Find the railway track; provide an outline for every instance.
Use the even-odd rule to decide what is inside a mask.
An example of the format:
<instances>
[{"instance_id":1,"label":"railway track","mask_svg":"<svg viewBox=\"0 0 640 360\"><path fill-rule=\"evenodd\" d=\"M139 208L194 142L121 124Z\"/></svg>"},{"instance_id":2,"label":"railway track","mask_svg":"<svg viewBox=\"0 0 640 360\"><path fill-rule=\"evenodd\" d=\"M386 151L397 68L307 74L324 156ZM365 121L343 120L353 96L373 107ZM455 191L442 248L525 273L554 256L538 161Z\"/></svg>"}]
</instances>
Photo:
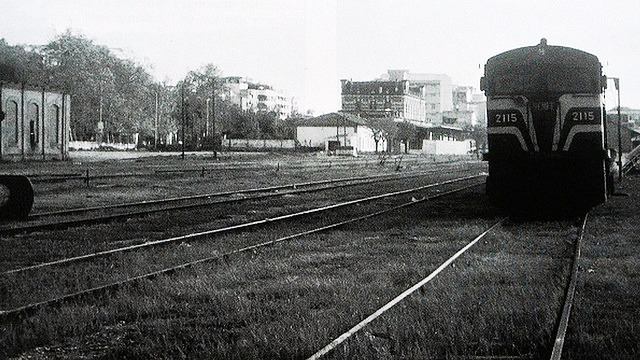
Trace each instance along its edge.
<instances>
[{"instance_id":1,"label":"railway track","mask_svg":"<svg viewBox=\"0 0 640 360\"><path fill-rule=\"evenodd\" d=\"M79 169L74 172L33 174L23 173L35 183L56 183L79 180L87 183L91 183L97 180L109 180L125 178L146 177L155 177L174 174L194 174L202 176L213 174L218 172L271 170L278 171L319 171L324 169L341 168L366 167L372 165L392 164L398 167L415 167L425 165L441 167L447 167L459 165L458 161L436 161L423 158L381 157L373 159L356 160L348 158L337 158L320 161L271 161L267 162L261 161L233 162L233 164L219 163L204 163L200 166L174 167L161 166L149 167L149 171L129 172L105 172L97 170Z\"/></svg>"},{"instance_id":2,"label":"railway track","mask_svg":"<svg viewBox=\"0 0 640 360\"><path fill-rule=\"evenodd\" d=\"M460 257L470 250L477 243L489 236L509 219L505 217L490 225L483 231L464 246L444 261L427 276L389 301L372 313L308 357L307 360L316 360L321 359L331 353L370 324L411 295L420 290L444 270L449 267ZM573 243L573 254L567 283L565 289L563 304L559 312L557 324L553 332L554 336L550 358L552 360L558 360L562 358L563 350L571 313L571 309L574 301L579 267L581 242L584 236L587 223L588 213L581 218ZM464 359L507 358L512 359L519 358L541 358L540 354L532 355L525 355L519 354L514 356L508 355L501 356L495 355L465 355L459 357ZM459 358L456 356L448 356L452 358Z\"/></svg>"},{"instance_id":3,"label":"railway track","mask_svg":"<svg viewBox=\"0 0 640 360\"><path fill-rule=\"evenodd\" d=\"M415 195L409 192L396 195L370 197L370 201L361 203L356 200L331 205L323 211L320 206L315 210L310 208L308 213L301 212L267 218L257 221L252 224L247 223L239 228L214 229L208 234L202 232L201 237L209 241L196 241L197 236L181 238L177 237L171 241L150 246L130 249L122 248L110 254L88 254L86 259L79 258L75 259L69 258L47 264L43 263L32 268L28 267L10 270L0 275L0 281L17 277L11 283L16 284L38 273L56 273L61 270L81 274L85 269L106 266L104 272L111 271L112 264L122 262L127 264L134 265L131 261L123 260L122 256L127 253L138 254L139 250L149 254L158 252L158 245L176 253L191 247L195 248L197 243L204 243L208 244L226 242L230 239L244 238L246 234L251 234L251 241L241 243L237 242L232 244L228 247L213 251L203 252L198 248L199 256L167 266L153 267L146 272L133 273L128 276L120 278L115 277L110 281L99 283L93 286L58 294L51 292L52 297L43 298L34 293L33 302L13 305L5 308L4 312L0 313L0 321L10 327L27 325L23 325L55 314L59 312L65 313L69 311L69 306L83 308L87 306L100 308L105 305L93 305L97 301L103 304L114 296L113 301L122 301L118 294L127 294L135 289L140 289L139 284L143 284L141 288L147 288L159 283L180 282L183 276L198 273L202 276L202 272L209 272L209 266L213 269L226 269L233 271L241 264L245 264L245 259L252 262L256 254L261 254L256 258L261 258L269 253L287 254L289 250L283 252L280 245L273 250L267 250L277 244L282 244L288 248L293 245L288 244L309 240L292 241L297 239L312 238L317 238L319 233L338 229L354 222L361 222L366 219L384 214L388 211L392 211L413 205L430 203L429 207L436 205L429 202L436 197L446 196L456 191L451 183L446 190L439 187L441 193L437 192L435 187L429 191L429 195ZM407 290L399 291L396 295L388 298L393 300L383 302L379 308L363 315L347 332L325 343L332 347L321 350L313 350L309 349L304 353L305 357L311 354L312 358L328 357L333 358L345 355L342 349L345 342L349 341L347 348L355 348L354 341L358 342L362 340L362 336L376 338L379 332L370 328L384 328L388 325L375 325L388 322L389 313L397 312L399 308L405 308L406 304L401 307L397 305L416 297L424 299L431 297L431 291L427 290L436 279L442 284L442 278L469 268L469 257L475 257L477 248L486 250L487 244L491 244L496 239L487 239L487 236L505 227L504 219L483 230L483 234L479 235L467 244L460 243L459 250L454 251L452 246L446 247L452 250L448 258L441 260L440 265L435 265L428 271L434 271L427 277L417 282ZM330 213L348 213L358 208L363 209L366 202L379 202L386 203L384 210L368 208L349 219L343 219L342 215L323 222L319 225L304 229L300 225L308 225L317 224L318 219L328 219ZM471 352L459 358L484 358L488 356L495 356L499 358L540 358L542 353L532 352L506 354L490 352L484 353ZM564 336L566 329L562 331L562 323L568 324L566 315L558 315L557 330L550 327L543 332L556 334L550 342L556 341ZM407 199L407 195L414 195L410 201L400 204L390 204L389 199L399 196ZM517 224L509 223L505 232L519 233ZM280 227L277 229L291 229L290 233L277 235L282 230L266 230L273 225ZM538 232L549 237L556 237L558 233L543 229ZM165 276L177 272L181 274L177 279ZM453 287L460 290L469 286L462 283ZM566 264L570 263L564 255L554 261L562 260ZM458 358L459 353L451 353L449 358ZM396 336L382 334L384 340L373 340L376 347L375 341L385 341L386 336ZM567 241L561 241L564 245L557 248L565 248ZM564 273L556 277L563 278L567 277ZM465 296L461 298L471 298L479 295ZM583 221L582 234L587 220ZM577 269L575 260L572 268ZM572 292L568 290L562 290L568 294ZM544 347L550 351L551 345ZM565 269L572 266L562 265ZM427 300L420 300L421 305ZM372 344L368 343L367 347L371 348ZM579 249L571 252L579 253ZM183 271L186 269L194 269L191 271ZM562 234L569 233L565 230ZM243 296L241 291L238 296ZM204 264L210 264L203 268ZM37 275L34 281L38 281ZM566 309L563 313L569 313ZM285 259L274 260L281 261Z\"/></svg>"},{"instance_id":4,"label":"railway track","mask_svg":"<svg viewBox=\"0 0 640 360\"><path fill-rule=\"evenodd\" d=\"M4 236L47 230L57 230L80 226L105 223L129 219L159 212L164 212L216 205L220 205L250 200L254 200L310 192L324 191L342 187L370 184L418 177L436 173L436 171L428 172L414 172L398 175L388 174L294 183L274 186L220 192L197 195L110 205L85 208L72 209L32 214L27 221L9 223L0 225L0 236Z\"/></svg>"},{"instance_id":5,"label":"railway track","mask_svg":"<svg viewBox=\"0 0 640 360\"><path fill-rule=\"evenodd\" d=\"M579 272L579 265L581 254L581 249L582 241L584 237L588 219L588 214L585 214L582 218L577 235L575 240L573 256L571 269L567 286L561 314L555 334L555 339L552 352L550 358L552 360L558 360L562 358L562 355L572 307L574 302L576 289L577 280Z\"/></svg>"},{"instance_id":6,"label":"railway track","mask_svg":"<svg viewBox=\"0 0 640 360\"><path fill-rule=\"evenodd\" d=\"M14 306L0 312L0 322L7 323L18 321L40 310L50 306L76 300L101 293L106 293L126 285L157 277L208 262L223 260L235 255L253 251L282 242L345 225L429 200L448 195L483 184L475 180L483 176L468 176L403 190L386 193L310 209L303 211L222 228L199 232L148 243L52 261L31 266L15 269L2 273L2 277L23 276L27 279L34 279L35 272L50 274L60 267L75 266L84 262L95 262L106 257L128 253L134 250L151 249L170 244L182 244L200 239L208 239L230 233L262 226L270 225L334 211L360 206L364 204L442 187L441 192L418 198L414 197L408 202L392 205L382 210L378 209L372 212L337 221L327 225L318 226L273 240L239 246L235 245L225 251L220 251L212 256L185 261L141 274L131 275L123 279L108 281L104 283L22 305ZM27 290L28 297L32 299L39 297ZM12 279L13 284L21 283L21 280ZM456 185L465 182L472 182L464 186ZM445 189L453 185L459 186L453 189ZM44 294L56 293L48 290ZM106 260L107 267L112 264Z\"/></svg>"},{"instance_id":7,"label":"railway track","mask_svg":"<svg viewBox=\"0 0 640 360\"><path fill-rule=\"evenodd\" d=\"M458 258L467 251L488 234L495 228L504 222L507 218L502 218L473 239L462 248L450 257L426 277L403 292L385 304L373 313L357 324L336 338L328 344L306 359L311 360L320 359L351 337L382 315L387 311L418 290L437 276L441 272L452 264Z\"/></svg>"}]
</instances>

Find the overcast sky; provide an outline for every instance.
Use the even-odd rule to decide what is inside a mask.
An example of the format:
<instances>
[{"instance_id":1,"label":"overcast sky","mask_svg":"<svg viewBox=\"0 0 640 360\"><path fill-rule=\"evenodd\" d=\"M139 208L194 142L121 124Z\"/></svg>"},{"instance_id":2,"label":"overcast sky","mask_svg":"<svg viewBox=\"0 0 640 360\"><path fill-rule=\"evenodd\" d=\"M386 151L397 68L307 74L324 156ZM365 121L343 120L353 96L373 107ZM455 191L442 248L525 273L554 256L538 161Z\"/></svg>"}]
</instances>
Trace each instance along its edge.
<instances>
[{"instance_id":1,"label":"overcast sky","mask_svg":"<svg viewBox=\"0 0 640 360\"><path fill-rule=\"evenodd\" d=\"M160 81L176 82L189 72L209 63L217 65L223 76L246 76L256 81L273 85L296 98L301 111L312 108L316 114L340 110L340 79L373 80L390 69L405 69L415 73L440 73L449 75L455 84L477 87L487 58L513 48L538 44L542 37L548 38L548 44L574 47L594 54L602 61L606 76L620 78L622 105L640 109L640 0L451 0L177 0L1 0L3 8L0 24L0 36L10 44L43 45L68 29L143 65ZM616 92L608 91L607 108L617 104Z\"/></svg>"}]
</instances>

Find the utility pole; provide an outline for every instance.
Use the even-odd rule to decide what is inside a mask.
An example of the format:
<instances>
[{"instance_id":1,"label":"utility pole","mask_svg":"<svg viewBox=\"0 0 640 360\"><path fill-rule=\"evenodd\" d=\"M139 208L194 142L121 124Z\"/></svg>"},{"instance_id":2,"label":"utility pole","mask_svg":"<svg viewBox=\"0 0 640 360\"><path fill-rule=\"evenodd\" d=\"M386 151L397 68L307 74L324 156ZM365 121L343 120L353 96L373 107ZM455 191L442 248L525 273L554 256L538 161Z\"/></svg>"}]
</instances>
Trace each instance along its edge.
<instances>
[{"instance_id":1,"label":"utility pole","mask_svg":"<svg viewBox=\"0 0 640 360\"><path fill-rule=\"evenodd\" d=\"M212 92L212 129L213 147L213 151L214 159L218 160L217 159L217 146L216 148L217 142L216 131L215 110L215 78L213 79Z\"/></svg>"},{"instance_id":2,"label":"utility pole","mask_svg":"<svg viewBox=\"0 0 640 360\"><path fill-rule=\"evenodd\" d=\"M205 130L205 138L207 138L208 139L210 135L209 129L210 125L209 126L210 120L210 106L211 98L207 98L206 101L206 111Z\"/></svg>"},{"instance_id":3,"label":"utility pole","mask_svg":"<svg viewBox=\"0 0 640 360\"><path fill-rule=\"evenodd\" d=\"M181 86L181 157L183 161L185 157L185 110L184 89L184 82Z\"/></svg>"},{"instance_id":4,"label":"utility pole","mask_svg":"<svg viewBox=\"0 0 640 360\"><path fill-rule=\"evenodd\" d=\"M617 126L618 134L618 180L621 181L622 179L622 151L621 122L621 112L620 97L619 78L613 78L616 90L617 90L618 106L617 105L618 122Z\"/></svg>"},{"instance_id":5,"label":"utility pole","mask_svg":"<svg viewBox=\"0 0 640 360\"><path fill-rule=\"evenodd\" d=\"M157 148L158 138L158 130L159 110L159 105L158 92L156 89L155 96L155 118L154 145L154 150L156 150L157 152L158 146Z\"/></svg>"}]
</instances>

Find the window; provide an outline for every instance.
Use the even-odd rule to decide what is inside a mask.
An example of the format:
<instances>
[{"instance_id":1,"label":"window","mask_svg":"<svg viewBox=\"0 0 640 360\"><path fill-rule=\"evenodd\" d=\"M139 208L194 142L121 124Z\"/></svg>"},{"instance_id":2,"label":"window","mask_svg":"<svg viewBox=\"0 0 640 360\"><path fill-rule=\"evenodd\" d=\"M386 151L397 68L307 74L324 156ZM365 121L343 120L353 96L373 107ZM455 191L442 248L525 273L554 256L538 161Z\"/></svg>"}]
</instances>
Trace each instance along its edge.
<instances>
[{"instance_id":1,"label":"window","mask_svg":"<svg viewBox=\"0 0 640 360\"><path fill-rule=\"evenodd\" d=\"M33 103L30 104L27 112L28 116L27 118L29 122L29 136L30 144L33 149L39 141L39 108L37 104Z\"/></svg>"},{"instance_id":2,"label":"window","mask_svg":"<svg viewBox=\"0 0 640 360\"><path fill-rule=\"evenodd\" d=\"M60 120L61 122L60 115L60 106L53 104L50 109L51 113L52 122L51 133L51 145L55 145L60 143L60 134L61 136L60 127L61 127Z\"/></svg>"},{"instance_id":3,"label":"window","mask_svg":"<svg viewBox=\"0 0 640 360\"><path fill-rule=\"evenodd\" d=\"M19 142L20 130L19 132L20 127L20 123L18 115L18 106L17 102L13 101L8 101L6 108L6 112L7 110L6 117L7 123L13 124L13 128L14 134L13 139L16 144L20 143Z\"/></svg>"}]
</instances>

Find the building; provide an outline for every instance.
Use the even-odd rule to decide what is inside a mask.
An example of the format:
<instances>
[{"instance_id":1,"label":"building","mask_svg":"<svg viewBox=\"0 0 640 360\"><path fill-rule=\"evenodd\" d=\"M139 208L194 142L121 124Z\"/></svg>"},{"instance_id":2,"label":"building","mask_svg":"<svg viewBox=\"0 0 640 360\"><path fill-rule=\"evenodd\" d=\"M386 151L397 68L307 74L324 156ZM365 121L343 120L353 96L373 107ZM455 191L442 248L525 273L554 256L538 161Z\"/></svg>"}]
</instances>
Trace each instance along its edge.
<instances>
[{"instance_id":1,"label":"building","mask_svg":"<svg viewBox=\"0 0 640 360\"><path fill-rule=\"evenodd\" d=\"M429 154L439 154L462 155L469 154L475 152L477 146L476 141L472 139L470 133L459 127L448 125L439 125L435 126L418 127L419 136L422 140L421 147L421 152Z\"/></svg>"},{"instance_id":2,"label":"building","mask_svg":"<svg viewBox=\"0 0 640 360\"><path fill-rule=\"evenodd\" d=\"M450 77L442 74L412 74L405 70L390 70L379 79L371 81L362 81L342 80L342 112L368 119L387 119L412 126L415 133L407 135L406 130L396 135L394 130L388 132L395 138L389 139L392 148L397 149L398 142L402 143L406 151L418 151L436 154L465 154L475 151L476 142L467 130L479 123L479 119L485 119L486 106L483 98L474 93L475 88L467 86L452 86Z\"/></svg>"},{"instance_id":3,"label":"building","mask_svg":"<svg viewBox=\"0 0 640 360\"><path fill-rule=\"evenodd\" d=\"M311 118L303 119L296 127L296 139L301 146L309 148L318 148L323 149L328 152L334 151L338 148L344 148L349 147L355 152L373 152L386 150L387 146L385 139L379 139L376 145L376 135L375 130L369 127L366 120L358 116L352 114L341 112L335 112Z\"/></svg>"},{"instance_id":4,"label":"building","mask_svg":"<svg viewBox=\"0 0 640 360\"><path fill-rule=\"evenodd\" d=\"M453 97L453 88L451 78L447 75L443 74L411 73L407 70L388 70L387 74L382 75L382 80L408 80L412 86L424 86L426 107L426 122L437 124L442 124L442 116L443 112L454 110Z\"/></svg>"},{"instance_id":5,"label":"building","mask_svg":"<svg viewBox=\"0 0 640 360\"><path fill-rule=\"evenodd\" d=\"M239 107L242 111L247 111L250 109L249 98L249 94L248 90L249 84L245 78L241 77L226 77L222 79L222 98Z\"/></svg>"},{"instance_id":6,"label":"building","mask_svg":"<svg viewBox=\"0 0 640 360\"><path fill-rule=\"evenodd\" d=\"M277 113L280 119L285 119L291 116L293 109L293 98L285 93L274 89L270 86L256 83L244 77L233 76L235 77L226 77L222 79L222 98L240 107L241 110L259 112L264 111L268 112L272 111Z\"/></svg>"},{"instance_id":7,"label":"building","mask_svg":"<svg viewBox=\"0 0 640 360\"><path fill-rule=\"evenodd\" d=\"M620 117L623 124L628 124L629 127L634 128L640 128L640 110L636 109L632 109L627 107L620 107ZM617 121L618 115L617 107L607 110L607 119Z\"/></svg>"},{"instance_id":8,"label":"building","mask_svg":"<svg viewBox=\"0 0 640 360\"><path fill-rule=\"evenodd\" d=\"M26 86L18 84L0 82L0 105L4 118L0 124L0 160L30 160L67 159L68 152L70 121L70 95Z\"/></svg>"},{"instance_id":9,"label":"building","mask_svg":"<svg viewBox=\"0 0 640 360\"><path fill-rule=\"evenodd\" d=\"M408 121L425 122L426 116L425 86L412 86L408 80L378 81L360 81L356 82L342 79L341 84L342 112L357 115L368 118L391 118L400 121L404 120Z\"/></svg>"}]
</instances>

